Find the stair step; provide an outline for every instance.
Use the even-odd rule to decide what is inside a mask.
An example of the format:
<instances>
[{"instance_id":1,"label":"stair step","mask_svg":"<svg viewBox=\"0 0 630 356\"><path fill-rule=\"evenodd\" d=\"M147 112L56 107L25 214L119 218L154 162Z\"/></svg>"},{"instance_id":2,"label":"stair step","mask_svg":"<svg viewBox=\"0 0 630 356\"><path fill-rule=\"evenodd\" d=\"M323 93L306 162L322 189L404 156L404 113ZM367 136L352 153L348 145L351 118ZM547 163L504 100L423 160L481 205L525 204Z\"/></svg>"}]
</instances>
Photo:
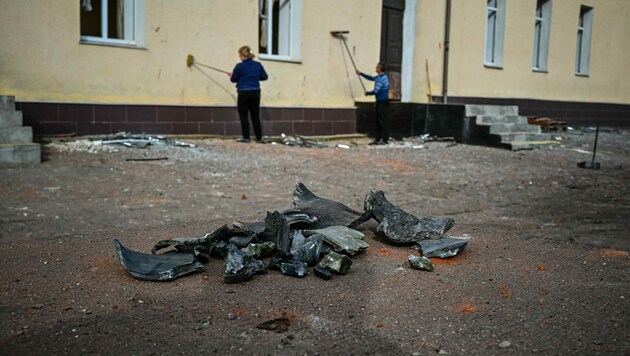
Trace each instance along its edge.
<instances>
[{"instance_id":1,"label":"stair step","mask_svg":"<svg viewBox=\"0 0 630 356\"><path fill-rule=\"evenodd\" d=\"M32 132L32 128L27 126L22 126L18 127L10 127L0 128L0 144L30 143L32 143L33 136Z\"/></svg>"},{"instance_id":2,"label":"stair step","mask_svg":"<svg viewBox=\"0 0 630 356\"><path fill-rule=\"evenodd\" d=\"M526 116L510 115L505 115L501 116L493 115L478 115L475 122L479 125L485 125L498 123L521 124L528 124L528 120Z\"/></svg>"},{"instance_id":3,"label":"stair step","mask_svg":"<svg viewBox=\"0 0 630 356\"><path fill-rule=\"evenodd\" d=\"M8 110L0 109L0 128L13 127L19 127L23 125L23 116L21 111L12 111Z\"/></svg>"},{"instance_id":4,"label":"stair step","mask_svg":"<svg viewBox=\"0 0 630 356\"><path fill-rule=\"evenodd\" d=\"M15 100L14 96L4 96L0 95L0 109L10 111L15 111Z\"/></svg>"},{"instance_id":5,"label":"stair step","mask_svg":"<svg viewBox=\"0 0 630 356\"><path fill-rule=\"evenodd\" d=\"M0 144L0 163L41 163L41 145L36 143L23 143L19 144Z\"/></svg>"},{"instance_id":6,"label":"stair step","mask_svg":"<svg viewBox=\"0 0 630 356\"><path fill-rule=\"evenodd\" d=\"M544 133L517 132L505 132L501 133L495 133L491 135L500 137L501 144L508 144L515 141L522 142L545 141L549 141L551 138L550 134Z\"/></svg>"},{"instance_id":7,"label":"stair step","mask_svg":"<svg viewBox=\"0 0 630 356\"><path fill-rule=\"evenodd\" d=\"M510 106L488 105L465 105L465 116L494 115L500 116L511 115L518 116L518 106Z\"/></svg>"},{"instance_id":8,"label":"stair step","mask_svg":"<svg viewBox=\"0 0 630 356\"><path fill-rule=\"evenodd\" d=\"M561 144L559 141L512 141L514 142L505 143L504 146L505 146L513 151L524 150L529 150L537 148L541 148L548 147Z\"/></svg>"},{"instance_id":9,"label":"stair step","mask_svg":"<svg viewBox=\"0 0 630 356\"><path fill-rule=\"evenodd\" d=\"M534 133L541 133L541 128L537 125L531 125L527 124L494 124L490 125L490 134L503 133L519 132Z\"/></svg>"}]
</instances>

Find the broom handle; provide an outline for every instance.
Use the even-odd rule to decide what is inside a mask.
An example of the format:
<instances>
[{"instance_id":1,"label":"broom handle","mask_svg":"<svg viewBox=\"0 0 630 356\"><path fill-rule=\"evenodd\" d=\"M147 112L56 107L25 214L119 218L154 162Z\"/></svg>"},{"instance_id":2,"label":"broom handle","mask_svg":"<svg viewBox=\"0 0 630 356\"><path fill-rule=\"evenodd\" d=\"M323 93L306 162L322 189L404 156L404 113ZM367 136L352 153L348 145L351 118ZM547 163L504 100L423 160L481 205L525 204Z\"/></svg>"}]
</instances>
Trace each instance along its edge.
<instances>
[{"instance_id":1,"label":"broom handle","mask_svg":"<svg viewBox=\"0 0 630 356\"><path fill-rule=\"evenodd\" d=\"M343 41L345 47L347 51L352 63L356 73L358 70L356 66L350 51L346 43L345 36L344 38L343 35L341 37ZM367 92L367 90L363 83L359 74L357 74L361 84L364 90L364 92Z\"/></svg>"},{"instance_id":2,"label":"broom handle","mask_svg":"<svg viewBox=\"0 0 630 356\"><path fill-rule=\"evenodd\" d=\"M197 62L193 62L193 65L197 65L211 69L217 71L227 74L231 74L230 73L224 70L220 69L210 66Z\"/></svg>"}]
</instances>

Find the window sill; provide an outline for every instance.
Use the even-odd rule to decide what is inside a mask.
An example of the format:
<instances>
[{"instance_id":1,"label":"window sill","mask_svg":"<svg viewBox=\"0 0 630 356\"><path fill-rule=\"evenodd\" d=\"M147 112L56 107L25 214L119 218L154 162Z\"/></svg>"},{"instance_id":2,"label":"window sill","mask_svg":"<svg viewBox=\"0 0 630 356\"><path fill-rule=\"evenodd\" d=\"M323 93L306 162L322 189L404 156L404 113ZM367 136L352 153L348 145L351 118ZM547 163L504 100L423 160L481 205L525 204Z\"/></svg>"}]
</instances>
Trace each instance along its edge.
<instances>
[{"instance_id":1,"label":"window sill","mask_svg":"<svg viewBox=\"0 0 630 356\"><path fill-rule=\"evenodd\" d=\"M532 67L532 71L535 73L543 73L547 74L548 72L548 70L547 69L533 68Z\"/></svg>"},{"instance_id":2,"label":"window sill","mask_svg":"<svg viewBox=\"0 0 630 356\"><path fill-rule=\"evenodd\" d=\"M588 78L589 76L589 74L577 73L574 74L578 77L584 77Z\"/></svg>"},{"instance_id":3,"label":"window sill","mask_svg":"<svg viewBox=\"0 0 630 356\"><path fill-rule=\"evenodd\" d=\"M87 45L105 46L108 47L127 48L132 49L147 50L147 48L136 45L131 44L115 43L101 42L90 40L80 40L78 44Z\"/></svg>"},{"instance_id":4,"label":"window sill","mask_svg":"<svg viewBox=\"0 0 630 356\"><path fill-rule=\"evenodd\" d=\"M501 69L501 70L503 69L502 65L494 64L492 64L484 63L484 67L491 69Z\"/></svg>"},{"instance_id":5,"label":"window sill","mask_svg":"<svg viewBox=\"0 0 630 356\"><path fill-rule=\"evenodd\" d=\"M277 56L264 54L259 54L258 57L262 60L274 61L301 64L301 59L294 59L286 57Z\"/></svg>"}]
</instances>

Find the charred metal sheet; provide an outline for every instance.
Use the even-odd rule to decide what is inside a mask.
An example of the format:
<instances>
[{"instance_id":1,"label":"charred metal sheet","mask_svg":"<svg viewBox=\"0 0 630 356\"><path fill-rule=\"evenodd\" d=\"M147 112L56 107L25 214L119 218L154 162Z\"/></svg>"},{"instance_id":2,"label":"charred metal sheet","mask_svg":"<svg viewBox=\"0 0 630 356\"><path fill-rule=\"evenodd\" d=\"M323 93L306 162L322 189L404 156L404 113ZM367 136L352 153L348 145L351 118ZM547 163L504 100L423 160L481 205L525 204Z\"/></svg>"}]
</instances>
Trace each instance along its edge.
<instances>
[{"instance_id":1,"label":"charred metal sheet","mask_svg":"<svg viewBox=\"0 0 630 356\"><path fill-rule=\"evenodd\" d=\"M252 278L253 275L257 273L264 273L267 269L263 262L251 256L246 254L237 247L236 245L230 244L227 251L227 255L225 261L225 270L223 278L224 283L238 283L246 281Z\"/></svg>"},{"instance_id":2,"label":"charred metal sheet","mask_svg":"<svg viewBox=\"0 0 630 356\"><path fill-rule=\"evenodd\" d=\"M379 223L376 231L384 233L389 240L399 243L407 243L416 242L427 239L439 239L453 226L454 220L449 217L417 217L408 213L394 205L386 199L383 192L379 190L373 190L365 197L364 204L365 211L371 211L374 217Z\"/></svg>"},{"instance_id":3,"label":"charred metal sheet","mask_svg":"<svg viewBox=\"0 0 630 356\"><path fill-rule=\"evenodd\" d=\"M330 226L347 226L359 218L362 214L337 201L321 198L314 194L302 183L298 183L293 194L293 201L295 208L303 213L317 217L317 221L308 227L311 229L318 229Z\"/></svg>"},{"instance_id":4,"label":"charred metal sheet","mask_svg":"<svg viewBox=\"0 0 630 356\"><path fill-rule=\"evenodd\" d=\"M348 256L331 251L318 263L318 267L326 269L338 274L346 274L350 268L352 264L352 260Z\"/></svg>"},{"instance_id":5,"label":"charred metal sheet","mask_svg":"<svg viewBox=\"0 0 630 356\"><path fill-rule=\"evenodd\" d=\"M204 268L203 264L198 261L195 256L189 253L173 252L160 255L146 254L129 249L124 246L116 238L114 242L117 253L121 263L127 272L137 279L155 281L169 281L200 270Z\"/></svg>"},{"instance_id":6,"label":"charred metal sheet","mask_svg":"<svg viewBox=\"0 0 630 356\"><path fill-rule=\"evenodd\" d=\"M413 248L422 251L423 256L428 257L448 258L456 255L463 251L470 240L463 238L459 238L452 237L448 238L443 238L436 240L424 240L417 243L418 248Z\"/></svg>"},{"instance_id":7,"label":"charred metal sheet","mask_svg":"<svg viewBox=\"0 0 630 356\"><path fill-rule=\"evenodd\" d=\"M264 234L276 245L276 257L283 258L291 258L290 249L290 241L289 239L290 227L285 216L276 211L272 213L268 212L265 221L265 230Z\"/></svg>"},{"instance_id":8,"label":"charred metal sheet","mask_svg":"<svg viewBox=\"0 0 630 356\"><path fill-rule=\"evenodd\" d=\"M214 231L201 237L185 238L179 238L162 240L157 242L152 249L152 253L156 253L161 250L166 248L173 247L179 251L192 253L200 248L209 249L211 244L221 241L227 241L230 237L234 236L234 232L227 225L223 225Z\"/></svg>"},{"instance_id":9,"label":"charred metal sheet","mask_svg":"<svg viewBox=\"0 0 630 356\"><path fill-rule=\"evenodd\" d=\"M344 226L330 226L323 229L313 230L304 230L304 234L307 236L315 236L320 235L328 243L333 247L336 252L346 252L352 255L369 247L369 244L363 240L364 236L361 232L354 230Z\"/></svg>"},{"instance_id":10,"label":"charred metal sheet","mask_svg":"<svg viewBox=\"0 0 630 356\"><path fill-rule=\"evenodd\" d=\"M434 270L434 267L431 261L427 258L423 256L418 256L410 254L408 258L409 263L412 268L421 270L432 271Z\"/></svg>"}]
</instances>

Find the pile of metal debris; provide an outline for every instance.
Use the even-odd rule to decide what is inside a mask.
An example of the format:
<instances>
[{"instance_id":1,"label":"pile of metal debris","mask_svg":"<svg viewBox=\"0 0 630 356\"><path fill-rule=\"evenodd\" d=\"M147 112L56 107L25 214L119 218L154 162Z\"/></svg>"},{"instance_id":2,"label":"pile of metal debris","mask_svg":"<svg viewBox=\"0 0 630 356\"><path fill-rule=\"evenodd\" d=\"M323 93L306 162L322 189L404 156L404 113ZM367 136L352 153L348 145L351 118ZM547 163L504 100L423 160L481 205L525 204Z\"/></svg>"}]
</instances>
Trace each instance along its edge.
<instances>
[{"instance_id":1,"label":"pile of metal debris","mask_svg":"<svg viewBox=\"0 0 630 356\"><path fill-rule=\"evenodd\" d=\"M256 274L265 273L270 269L277 270L286 275L298 277L306 277L311 267L316 276L328 280L335 274L346 275L352 264L351 257L367 249L369 245L364 238L364 234L355 229L372 218L379 223L377 230L392 242L409 246L422 252L423 256L409 255L409 263L412 268L430 271L434 268L429 257L446 258L454 256L464 250L469 240L464 238L448 238L443 235L454 225L454 219L447 217L417 217L397 207L386 199L383 191L371 190L364 200L364 213L358 212L337 201L318 197L302 184L298 183L293 194L293 207L280 212L268 212L264 221L246 222L234 222L232 226L224 225L202 237L169 239L156 242L150 254L135 251L125 247L118 240L114 240L116 251L125 270L134 277L141 280L168 281L201 270L214 256L225 259L224 283L237 283L249 280Z\"/></svg>"},{"instance_id":2,"label":"pile of metal debris","mask_svg":"<svg viewBox=\"0 0 630 356\"><path fill-rule=\"evenodd\" d=\"M107 145L113 145L111 144L121 145L134 148L147 148L148 146L165 145L180 147L196 147L196 145L175 140L170 139L164 136L159 135L155 136L143 134L135 135L122 132L114 135L113 137L102 140L96 141L98 144Z\"/></svg>"}]
</instances>

